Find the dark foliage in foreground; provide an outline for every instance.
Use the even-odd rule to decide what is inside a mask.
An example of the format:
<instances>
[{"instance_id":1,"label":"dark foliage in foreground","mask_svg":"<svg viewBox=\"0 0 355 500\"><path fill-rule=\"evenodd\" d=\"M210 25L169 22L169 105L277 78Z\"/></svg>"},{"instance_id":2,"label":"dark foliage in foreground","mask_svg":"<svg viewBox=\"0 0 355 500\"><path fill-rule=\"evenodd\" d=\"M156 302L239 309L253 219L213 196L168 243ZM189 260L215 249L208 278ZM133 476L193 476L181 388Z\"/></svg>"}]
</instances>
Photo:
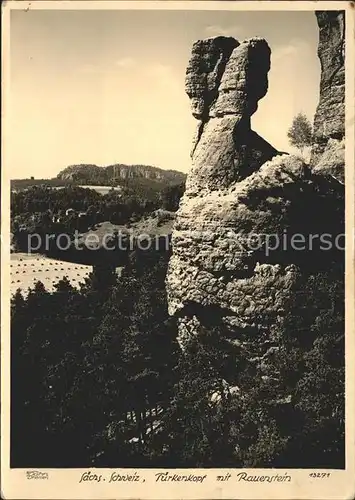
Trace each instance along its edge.
<instances>
[{"instance_id":1,"label":"dark foliage in foreground","mask_svg":"<svg viewBox=\"0 0 355 500\"><path fill-rule=\"evenodd\" d=\"M240 349L224 340L216 326L207 322L201 329L198 341L193 341L183 356L176 343L176 326L168 315L164 283L168 253L143 252L132 256L123 276L117 279L113 270L97 267L80 291L73 289L67 280L62 280L53 294L48 294L39 282L25 301L18 292L12 302L12 384L11 467L18 467L294 467L344 467L344 295L341 270L335 269L306 277L300 294L296 297L266 368L261 362L253 363L261 340L250 341L247 349ZM225 380L231 373L233 378L234 390L229 390ZM309 308L309 296L314 298L313 308Z\"/></svg>"}]
</instances>

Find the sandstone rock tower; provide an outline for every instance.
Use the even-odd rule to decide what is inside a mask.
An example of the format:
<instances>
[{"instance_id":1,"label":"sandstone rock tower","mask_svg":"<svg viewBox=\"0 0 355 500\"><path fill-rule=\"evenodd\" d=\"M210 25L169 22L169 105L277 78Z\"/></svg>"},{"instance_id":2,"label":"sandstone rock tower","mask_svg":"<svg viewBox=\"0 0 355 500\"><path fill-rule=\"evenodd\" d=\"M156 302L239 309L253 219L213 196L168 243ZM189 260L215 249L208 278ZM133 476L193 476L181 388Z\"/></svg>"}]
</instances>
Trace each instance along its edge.
<instances>
[{"instance_id":1,"label":"sandstone rock tower","mask_svg":"<svg viewBox=\"0 0 355 500\"><path fill-rule=\"evenodd\" d=\"M343 186L333 174L318 164L328 148L338 147L344 134L343 119L335 109L344 105L341 91L342 69L338 66L343 59L333 57L340 47L329 47L322 39L322 28L329 22L335 32L340 31L341 17L320 13L316 15L321 28L320 55L322 66L321 98L315 121L317 136L313 157L317 164L314 169L296 157L280 153L250 128L250 118L257 109L258 101L267 93L267 76L270 66L270 50L265 39L253 38L240 43L233 38L219 37L198 41L194 44L186 75L186 91L191 100L192 113L198 122L192 149L192 166L187 180L186 191L181 201L172 237L173 252L167 276L169 312L178 319L180 344L183 348L190 339L199 334L201 325L212 325L229 342L244 346L257 337L259 346L259 357L267 354L282 332L282 326L295 293L300 293L303 283L314 270L340 258L336 252L322 253L316 243L307 255L286 245L293 233L311 234L323 232L337 234L343 228ZM328 105L329 89L337 85L339 98L333 110ZM327 126L321 125L328 115L333 119ZM331 71L330 64L336 64L336 72Z\"/></svg>"},{"instance_id":2,"label":"sandstone rock tower","mask_svg":"<svg viewBox=\"0 0 355 500\"><path fill-rule=\"evenodd\" d=\"M312 160L315 172L321 171L332 175L344 183L345 115L345 18L343 11L317 11L316 15L319 28L319 41L318 54L321 66L320 98L314 120L314 136L315 142L312 154Z\"/></svg>"},{"instance_id":3,"label":"sandstone rock tower","mask_svg":"<svg viewBox=\"0 0 355 500\"><path fill-rule=\"evenodd\" d=\"M186 91L191 100L192 112L198 123L192 151L193 169L188 180L190 188L195 190L204 189L212 190L229 186L232 182L241 180L256 170L266 161L278 153L274 148L250 129L250 120L257 108L258 101L266 94L268 86L267 76L270 66L270 50L265 40L254 38L240 44L232 38L218 37L196 42L193 47L191 60L187 69L186 82Z\"/></svg>"}]
</instances>

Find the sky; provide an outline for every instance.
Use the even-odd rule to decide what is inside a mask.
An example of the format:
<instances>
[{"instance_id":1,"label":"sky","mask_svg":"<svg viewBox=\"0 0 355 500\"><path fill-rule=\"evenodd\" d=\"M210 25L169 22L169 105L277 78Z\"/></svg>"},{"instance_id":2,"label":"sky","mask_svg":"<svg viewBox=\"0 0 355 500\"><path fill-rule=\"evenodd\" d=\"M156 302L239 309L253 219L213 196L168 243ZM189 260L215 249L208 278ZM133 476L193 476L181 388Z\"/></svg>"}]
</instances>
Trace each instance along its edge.
<instances>
[{"instance_id":1,"label":"sky","mask_svg":"<svg viewBox=\"0 0 355 500\"><path fill-rule=\"evenodd\" d=\"M117 163L153 165L165 169L173 169L188 172L191 163L190 154L193 133L197 122L191 115L189 100L184 89L185 72L193 42L198 39L219 35L234 36L238 41L255 36L265 37L272 51L268 93L259 103L258 109L252 119L252 128L279 150L291 152L286 133L296 113L304 112L312 121L319 95L320 64L317 56L318 30L315 15L313 11L272 12L240 11L86 10L40 10L30 11L12 10L10 29L10 65L9 136L7 143L7 162L13 178L51 178L68 165L83 163L106 165Z\"/></svg>"}]
</instances>

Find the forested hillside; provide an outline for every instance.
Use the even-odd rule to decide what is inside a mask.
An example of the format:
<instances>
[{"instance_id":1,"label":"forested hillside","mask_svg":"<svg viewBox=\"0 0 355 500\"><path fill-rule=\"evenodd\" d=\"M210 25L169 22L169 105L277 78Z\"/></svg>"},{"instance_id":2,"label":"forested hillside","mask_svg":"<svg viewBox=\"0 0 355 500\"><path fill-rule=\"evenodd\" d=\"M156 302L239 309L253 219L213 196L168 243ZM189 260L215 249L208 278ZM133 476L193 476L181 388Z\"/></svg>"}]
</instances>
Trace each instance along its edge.
<instances>
[{"instance_id":1,"label":"forested hillside","mask_svg":"<svg viewBox=\"0 0 355 500\"><path fill-rule=\"evenodd\" d=\"M75 231L85 233L105 221L128 229L131 225L139 222L143 234L145 230L145 220L147 220L146 229L150 227L149 218L158 219L157 223L163 222L161 218L164 211L173 213L177 210L181 196L184 191L184 183L173 186L165 186L155 190L147 189L141 186L127 187L120 191L112 191L104 195L99 194L96 190L73 186L57 189L46 186L35 186L26 190L11 193L11 226L13 250L27 252L30 235L38 235L43 245L37 249L41 253L45 252L46 235L57 235L64 234L73 239ZM55 239L50 249L55 251ZM171 226L167 232L171 232Z\"/></svg>"},{"instance_id":2,"label":"forested hillside","mask_svg":"<svg viewBox=\"0 0 355 500\"><path fill-rule=\"evenodd\" d=\"M12 388L11 467L257 467L344 467L344 411L342 358L344 338L342 287L337 284L343 272L337 269L311 277L303 283L303 293L293 305L283 331L279 331L284 340L266 370L258 356L258 339L251 343L247 351L223 337L209 318L200 328L199 337L183 354L177 345L175 320L168 316L164 281L170 252L136 252L130 256L130 261L120 279L108 268L98 266L80 290L73 289L65 279L59 283L55 292L49 295L40 283L25 301L19 292L13 299L11 308L12 328L11 338ZM304 317L305 300L316 289L322 302L325 296L329 304L322 314ZM237 377L232 388L224 381L236 359L233 372ZM256 363L249 363L251 357L256 357Z\"/></svg>"}]
</instances>

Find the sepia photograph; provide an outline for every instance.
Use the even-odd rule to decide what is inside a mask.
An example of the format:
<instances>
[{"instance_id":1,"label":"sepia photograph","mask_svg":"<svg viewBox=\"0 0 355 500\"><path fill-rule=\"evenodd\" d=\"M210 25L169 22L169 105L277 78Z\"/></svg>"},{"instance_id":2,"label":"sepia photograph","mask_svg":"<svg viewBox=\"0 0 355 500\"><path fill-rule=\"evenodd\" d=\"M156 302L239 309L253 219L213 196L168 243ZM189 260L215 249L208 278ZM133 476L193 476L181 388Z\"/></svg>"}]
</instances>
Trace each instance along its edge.
<instances>
[{"instance_id":1,"label":"sepia photograph","mask_svg":"<svg viewBox=\"0 0 355 500\"><path fill-rule=\"evenodd\" d=\"M354 429L348 413L354 410L354 279L354 9L349 2L284 2L213 2L8 2L3 9L3 98L1 213L2 491L5 498L243 498L236 488L251 487L246 498L327 498L350 498L354 490ZM57 470L76 484L70 493L52 485ZM306 486L291 496L301 469ZM264 491L277 486L282 492L274 496ZM120 490L98 489L115 485Z\"/></svg>"}]
</instances>

